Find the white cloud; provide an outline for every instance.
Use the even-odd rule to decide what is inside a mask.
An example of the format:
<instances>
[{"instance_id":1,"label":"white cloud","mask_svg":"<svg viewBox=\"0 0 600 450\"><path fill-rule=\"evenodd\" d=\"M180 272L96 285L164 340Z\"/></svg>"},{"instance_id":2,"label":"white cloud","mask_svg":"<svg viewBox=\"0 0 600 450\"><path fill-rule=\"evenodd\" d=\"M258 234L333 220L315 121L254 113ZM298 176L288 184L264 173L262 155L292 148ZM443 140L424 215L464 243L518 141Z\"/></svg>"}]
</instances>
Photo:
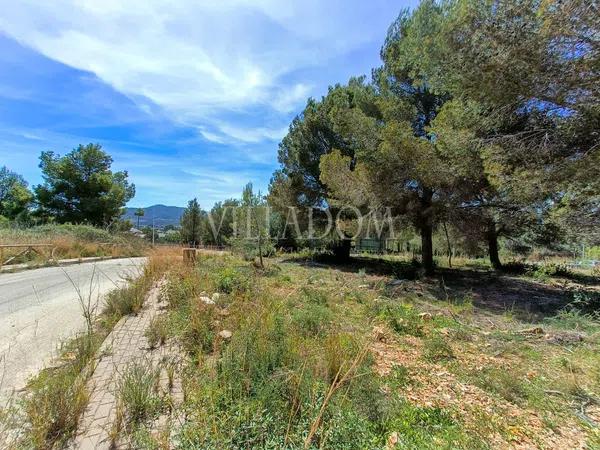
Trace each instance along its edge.
<instances>
[{"instance_id":1,"label":"white cloud","mask_svg":"<svg viewBox=\"0 0 600 450\"><path fill-rule=\"evenodd\" d=\"M219 144L228 145L239 143L246 144L253 144L266 141L277 141L281 140L288 130L287 126L275 128L259 127L247 127L234 125L230 123L217 120L214 125L214 131L210 131L203 127L199 127L199 132L202 137L208 141Z\"/></svg>"},{"instance_id":2,"label":"white cloud","mask_svg":"<svg viewBox=\"0 0 600 450\"><path fill-rule=\"evenodd\" d=\"M143 97L142 105L148 111L147 99L164 109L172 120L202 128L201 134L208 140L221 143L231 139L249 143L280 138L283 125L290 119L285 114L300 109L313 88L309 83L292 81L296 72L325 63L330 58L380 38L385 26L373 23L373 12L395 3L390 0L359 1L350 8L344 0L299 0L294 2L275 0L180 0L174 3L155 0L54 0L50 2L29 0L1 0L0 31L50 58L78 69L92 72L102 80L138 102ZM252 129L242 129L238 123L222 123L226 113L245 114L251 119L257 108L263 108L272 117L268 125Z\"/></svg>"},{"instance_id":3,"label":"white cloud","mask_svg":"<svg viewBox=\"0 0 600 450\"><path fill-rule=\"evenodd\" d=\"M220 144L226 144L227 140L222 136L215 133L210 132L203 129L200 129L200 134L208 141Z\"/></svg>"},{"instance_id":4,"label":"white cloud","mask_svg":"<svg viewBox=\"0 0 600 450\"><path fill-rule=\"evenodd\" d=\"M275 97L272 102L272 106L278 111L285 113L288 113L292 111L300 104L306 100L311 90L311 86L303 83L298 83L289 89L281 90Z\"/></svg>"},{"instance_id":5,"label":"white cloud","mask_svg":"<svg viewBox=\"0 0 600 450\"><path fill-rule=\"evenodd\" d=\"M266 140L279 140L284 136L287 131L287 126L276 128L254 127L250 128L240 127L226 123L222 123L216 126L223 135L228 136L238 141L246 143L257 143Z\"/></svg>"}]
</instances>

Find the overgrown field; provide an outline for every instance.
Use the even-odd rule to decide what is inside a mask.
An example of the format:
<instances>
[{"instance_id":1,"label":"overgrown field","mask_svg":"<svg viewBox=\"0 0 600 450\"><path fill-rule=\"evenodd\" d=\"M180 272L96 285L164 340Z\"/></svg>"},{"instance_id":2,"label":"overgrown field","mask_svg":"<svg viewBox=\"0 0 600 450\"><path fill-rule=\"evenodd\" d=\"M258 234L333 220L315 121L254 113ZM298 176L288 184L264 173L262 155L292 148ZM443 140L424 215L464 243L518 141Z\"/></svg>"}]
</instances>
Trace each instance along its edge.
<instances>
[{"instance_id":1,"label":"overgrown field","mask_svg":"<svg viewBox=\"0 0 600 450\"><path fill-rule=\"evenodd\" d=\"M520 314L517 306L500 309L487 304L484 290L469 294L453 285L447 272L440 279L402 280L360 263L343 267L317 264L305 259L269 260L265 270L231 256L202 256L194 268L172 267L163 293L169 306L163 319L154 323L148 335L157 346L163 341L178 343L188 357L182 373L185 400L175 415L183 420L172 423L172 443L181 449L264 448L328 448L333 449L394 448L597 448L600 444L600 353L600 322L582 307L594 301L594 289L567 293L568 300L549 314ZM159 448L160 438L152 435L141 420L136 423L136 434L147 436L143 448ZM507 278L495 282L532 283L531 289L545 288L538 280ZM535 318L535 323L526 322L522 317ZM152 411L145 421L151 423Z\"/></svg>"},{"instance_id":2,"label":"overgrown field","mask_svg":"<svg viewBox=\"0 0 600 450\"><path fill-rule=\"evenodd\" d=\"M599 279L545 268L541 277L527 272L516 275L502 275L480 269L442 269L435 278L421 278L411 263L360 257L345 265L324 264L298 255L267 259L265 269L232 255L203 253L193 266L184 266L177 254L154 257L141 279L110 296L105 309L90 332L66 344L61 364L31 380L26 394L9 410L1 411L6 424L20 432L17 448L66 448L70 443L89 397L84 383L101 340L122 315L139 312L147 289L165 273L161 293L164 309L145 332L149 351L167 350L167 360L132 363L117 379L118 417L110 438L136 449L297 449L377 449L598 448L600 444L600 323L598 315ZM184 393L176 403L171 390L175 382ZM168 378L166 390L159 386L164 372Z\"/></svg>"},{"instance_id":3,"label":"overgrown field","mask_svg":"<svg viewBox=\"0 0 600 450\"><path fill-rule=\"evenodd\" d=\"M52 255L57 259L63 259L99 256L118 257L139 256L145 253L148 245L142 240L124 233L114 233L106 230L85 225L66 225L45 225L27 228L0 228L0 245L29 244L50 244L50 247L42 248L36 248L41 254L32 253L17 258L11 263L18 263L29 262L33 264L47 262ZM4 255L5 259L22 252L22 247L12 249L4 249Z\"/></svg>"}]
</instances>

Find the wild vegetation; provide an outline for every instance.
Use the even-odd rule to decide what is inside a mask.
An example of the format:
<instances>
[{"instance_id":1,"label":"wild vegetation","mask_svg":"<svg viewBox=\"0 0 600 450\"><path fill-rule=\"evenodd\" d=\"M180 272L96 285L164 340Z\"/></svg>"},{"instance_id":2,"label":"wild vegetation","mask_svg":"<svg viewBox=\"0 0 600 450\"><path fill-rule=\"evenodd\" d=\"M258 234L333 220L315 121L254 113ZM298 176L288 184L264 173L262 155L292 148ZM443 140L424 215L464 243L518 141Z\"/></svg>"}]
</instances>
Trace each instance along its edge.
<instances>
[{"instance_id":1,"label":"wild vegetation","mask_svg":"<svg viewBox=\"0 0 600 450\"><path fill-rule=\"evenodd\" d=\"M52 152L41 152L40 161L44 182L30 190L26 181L19 175L4 167L0 168L0 245L45 244L21 255L23 248L7 248L2 250L4 259L16 263L46 264L59 259L98 256L139 256L145 251L143 241L125 233L132 225L121 220L122 209L135 193L135 187L127 182L127 172L114 172L110 170L112 159L98 144L90 144L85 146L81 145L66 155L61 157Z\"/></svg>"},{"instance_id":2,"label":"wild vegetation","mask_svg":"<svg viewBox=\"0 0 600 450\"><path fill-rule=\"evenodd\" d=\"M232 255L201 255L195 266L172 266L162 293L169 309L147 336L158 346L161 339L184 350L187 362L178 371L183 381L184 401L172 414L186 419L172 422L171 442L178 448L498 448L517 447L564 448L594 446L600 443L597 424L600 419L600 361L597 349L600 342L600 322L593 303L600 300L598 289L578 282L567 295L552 285L573 274L555 273L542 282L527 276L498 275L481 286L463 282L471 276L481 277L468 267L453 268L438 280L398 280L388 267L382 267L375 258L358 259L347 265L322 264L299 254L266 259L264 268ZM152 433L152 420L141 420L128 432L147 437L146 448L158 448L161 436ZM524 293L512 297L496 290L498 285L520 286ZM545 303L531 303L526 289L546 293Z\"/></svg>"},{"instance_id":3,"label":"wild vegetation","mask_svg":"<svg viewBox=\"0 0 600 450\"><path fill-rule=\"evenodd\" d=\"M0 245L37 244L45 244L49 246L37 248L40 253L29 253L18 257L11 263L27 263L31 265L52 263L54 261L62 259L92 257L100 256L107 257L119 257L140 256L146 253L148 249L147 243L130 235L123 233L117 233L87 225L52 224L29 227L0 227ZM22 252L24 248L5 248L3 252L5 260Z\"/></svg>"},{"instance_id":4,"label":"wild vegetation","mask_svg":"<svg viewBox=\"0 0 600 450\"><path fill-rule=\"evenodd\" d=\"M182 219L178 240L195 247L200 243L229 244L234 254L202 252L187 264L152 260L143 277L107 298L105 311L84 336L69 343L59 368L44 371L31 382L26 396L3 419L24 424L18 442L28 448L61 447L73 434L86 399L86 372L102 338L120 317L140 311L149 284L165 273L161 295L167 306L144 333L150 349L175 348L183 354L184 366L169 366L169 380L182 379L183 402L175 406L156 391L161 372L151 362L133 364L118 379L119 418L113 436L126 435L134 448L329 448L333 449L522 448L600 448L600 269L572 266L581 248L598 255L600 220L600 149L598 5L584 0L546 1L424 0L413 11L402 11L390 28L381 51L382 64L371 75L332 86L321 100L309 99L303 112L295 118L279 147L280 168L274 173L266 196L246 184L241 197L216 204L208 214L192 199ZM1 240L56 239L65 255L105 252L100 241L119 242L120 210L134 192L125 172L112 173L110 157L94 144L77 148L62 158L45 152L41 159L45 182L31 193L22 178L6 169L0 171L0 213L16 223L33 219L59 223L18 231L13 227L0 231ZM370 236L361 224L374 218L382 255L361 254L350 257L351 241ZM156 435L153 426L162 413L174 417L167 434ZM93 224L112 232L66 222Z\"/></svg>"},{"instance_id":5,"label":"wild vegetation","mask_svg":"<svg viewBox=\"0 0 600 450\"><path fill-rule=\"evenodd\" d=\"M83 223L99 227L113 226L118 228L118 223L124 206L135 195L135 186L129 183L127 172L111 172L112 158L98 143L79 146L62 157L51 151L40 153L40 166L43 176L43 183L34 187L32 193L23 178L3 166L0 170L0 222L13 221L22 224L45 222L72 223L77 224Z\"/></svg>"}]
</instances>

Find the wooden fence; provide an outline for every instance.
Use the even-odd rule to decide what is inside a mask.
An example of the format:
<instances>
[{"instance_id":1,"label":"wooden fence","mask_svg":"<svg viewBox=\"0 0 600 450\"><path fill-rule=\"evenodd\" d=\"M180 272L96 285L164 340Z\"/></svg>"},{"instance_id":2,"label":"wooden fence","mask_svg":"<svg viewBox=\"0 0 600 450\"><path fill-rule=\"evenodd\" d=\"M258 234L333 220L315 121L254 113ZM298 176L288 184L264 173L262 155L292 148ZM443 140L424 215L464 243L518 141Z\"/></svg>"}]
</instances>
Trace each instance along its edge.
<instances>
[{"instance_id":1,"label":"wooden fence","mask_svg":"<svg viewBox=\"0 0 600 450\"><path fill-rule=\"evenodd\" d=\"M26 256L30 254L36 254L45 258L49 261L57 261L56 254L57 247L55 244L43 243L31 243L29 244L0 244L0 268L11 263L20 257ZM10 256L5 261L5 254L7 249L17 249L18 253ZM98 246L112 246L118 244L112 243L97 243ZM43 253L42 249L51 249L45 254Z\"/></svg>"},{"instance_id":2,"label":"wooden fence","mask_svg":"<svg viewBox=\"0 0 600 450\"><path fill-rule=\"evenodd\" d=\"M0 244L0 268L11 263L13 261L18 258L29 254L34 253L41 256L46 256L39 249L51 249L48 256L48 260L55 260L55 254L56 246L53 244ZM4 254L6 249L11 249L9 248L23 249L15 255L10 256L5 260Z\"/></svg>"}]
</instances>

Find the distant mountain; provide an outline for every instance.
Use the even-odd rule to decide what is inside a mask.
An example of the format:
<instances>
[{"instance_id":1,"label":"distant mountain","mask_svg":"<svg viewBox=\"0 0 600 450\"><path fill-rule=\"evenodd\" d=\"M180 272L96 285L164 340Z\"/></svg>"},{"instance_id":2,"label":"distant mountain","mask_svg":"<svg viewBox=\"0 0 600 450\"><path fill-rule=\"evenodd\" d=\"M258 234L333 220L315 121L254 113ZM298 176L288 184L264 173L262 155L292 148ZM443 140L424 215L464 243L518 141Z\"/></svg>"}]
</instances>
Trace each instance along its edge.
<instances>
[{"instance_id":1,"label":"distant mountain","mask_svg":"<svg viewBox=\"0 0 600 450\"><path fill-rule=\"evenodd\" d=\"M153 217L155 227L160 228L170 225L178 226L180 223L180 219L185 209L182 207L159 205L154 205L149 207L143 208L145 214L140 218L139 227L152 226ZM126 208L122 218L124 219L128 219L133 223L134 227L137 227L137 216L134 214L138 208Z\"/></svg>"}]
</instances>

